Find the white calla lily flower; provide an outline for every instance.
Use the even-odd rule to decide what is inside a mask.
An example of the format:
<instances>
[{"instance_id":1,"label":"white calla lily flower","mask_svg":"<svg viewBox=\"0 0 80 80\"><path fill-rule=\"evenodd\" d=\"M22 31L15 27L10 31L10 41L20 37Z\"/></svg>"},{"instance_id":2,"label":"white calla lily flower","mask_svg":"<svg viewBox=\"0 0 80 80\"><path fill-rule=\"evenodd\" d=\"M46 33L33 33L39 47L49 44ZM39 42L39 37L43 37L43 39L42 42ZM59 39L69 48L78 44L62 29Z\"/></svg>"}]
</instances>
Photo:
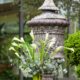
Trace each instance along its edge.
<instances>
[{"instance_id":1,"label":"white calla lily flower","mask_svg":"<svg viewBox=\"0 0 80 80\"><path fill-rule=\"evenodd\" d=\"M68 72L67 69L63 69L63 72L66 73Z\"/></svg>"},{"instance_id":2,"label":"white calla lily flower","mask_svg":"<svg viewBox=\"0 0 80 80\"><path fill-rule=\"evenodd\" d=\"M37 45L33 43L33 44L30 45L35 49L37 48Z\"/></svg>"},{"instance_id":3,"label":"white calla lily flower","mask_svg":"<svg viewBox=\"0 0 80 80\"><path fill-rule=\"evenodd\" d=\"M49 35L50 34L46 33L45 40L46 42L48 39Z\"/></svg>"},{"instance_id":4,"label":"white calla lily flower","mask_svg":"<svg viewBox=\"0 0 80 80\"><path fill-rule=\"evenodd\" d=\"M20 38L19 40L16 36L15 38L14 36L13 41L19 41L20 43Z\"/></svg>"},{"instance_id":5,"label":"white calla lily flower","mask_svg":"<svg viewBox=\"0 0 80 80\"><path fill-rule=\"evenodd\" d=\"M10 47L9 50L12 51L10 50L15 51L16 51L14 47Z\"/></svg>"},{"instance_id":6,"label":"white calla lily flower","mask_svg":"<svg viewBox=\"0 0 80 80\"><path fill-rule=\"evenodd\" d=\"M33 40L34 40L34 37L33 30L31 30L30 35Z\"/></svg>"},{"instance_id":7,"label":"white calla lily flower","mask_svg":"<svg viewBox=\"0 0 80 80\"><path fill-rule=\"evenodd\" d=\"M55 44L56 40L56 38L52 38L49 43L48 47L50 48Z\"/></svg>"},{"instance_id":8,"label":"white calla lily flower","mask_svg":"<svg viewBox=\"0 0 80 80\"><path fill-rule=\"evenodd\" d=\"M11 44L14 46L18 46L18 44L14 42Z\"/></svg>"},{"instance_id":9,"label":"white calla lily flower","mask_svg":"<svg viewBox=\"0 0 80 80\"><path fill-rule=\"evenodd\" d=\"M24 42L24 40L22 36L20 39L15 37L14 36L13 41Z\"/></svg>"},{"instance_id":10,"label":"white calla lily flower","mask_svg":"<svg viewBox=\"0 0 80 80\"><path fill-rule=\"evenodd\" d=\"M21 42L24 42L24 38L22 37L20 38Z\"/></svg>"},{"instance_id":11,"label":"white calla lily flower","mask_svg":"<svg viewBox=\"0 0 80 80\"><path fill-rule=\"evenodd\" d=\"M73 52L75 51L73 50L75 49L71 48L64 47L64 48Z\"/></svg>"}]
</instances>

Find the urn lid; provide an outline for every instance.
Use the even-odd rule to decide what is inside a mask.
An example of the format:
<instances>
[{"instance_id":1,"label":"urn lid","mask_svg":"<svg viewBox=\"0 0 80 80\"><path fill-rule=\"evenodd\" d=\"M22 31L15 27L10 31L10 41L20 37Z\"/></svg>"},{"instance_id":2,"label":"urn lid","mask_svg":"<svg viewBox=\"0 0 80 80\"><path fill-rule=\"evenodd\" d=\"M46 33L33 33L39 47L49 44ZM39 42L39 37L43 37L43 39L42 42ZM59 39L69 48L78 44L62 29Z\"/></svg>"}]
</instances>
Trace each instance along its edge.
<instances>
[{"instance_id":1,"label":"urn lid","mask_svg":"<svg viewBox=\"0 0 80 80\"><path fill-rule=\"evenodd\" d=\"M59 10L58 7L56 7L53 1L54 0L45 0L43 4L39 9L42 10L50 10L54 11L54 10L58 11Z\"/></svg>"},{"instance_id":2,"label":"urn lid","mask_svg":"<svg viewBox=\"0 0 80 80\"><path fill-rule=\"evenodd\" d=\"M48 25L54 26L52 25L59 26L68 26L69 24L69 23L65 17L59 14L58 15L58 10L59 10L55 5L53 1L54 0L45 0L43 4L39 9L43 11L43 13L33 18L29 21L26 23L30 26L39 26L37 25L41 26L45 26L43 25L50 26Z\"/></svg>"}]
</instances>

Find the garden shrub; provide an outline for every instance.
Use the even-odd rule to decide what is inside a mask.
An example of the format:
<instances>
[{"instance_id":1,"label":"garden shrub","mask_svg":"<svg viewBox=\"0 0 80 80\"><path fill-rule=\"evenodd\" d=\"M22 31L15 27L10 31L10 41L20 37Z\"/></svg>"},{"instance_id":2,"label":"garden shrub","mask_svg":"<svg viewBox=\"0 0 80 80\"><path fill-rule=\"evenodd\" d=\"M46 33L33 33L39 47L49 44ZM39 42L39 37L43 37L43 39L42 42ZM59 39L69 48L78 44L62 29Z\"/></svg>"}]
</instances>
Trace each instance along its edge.
<instances>
[{"instance_id":1,"label":"garden shrub","mask_svg":"<svg viewBox=\"0 0 80 80\"><path fill-rule=\"evenodd\" d=\"M76 71L78 77L80 77L80 63L79 65L75 67L75 71Z\"/></svg>"},{"instance_id":2,"label":"garden shrub","mask_svg":"<svg viewBox=\"0 0 80 80\"><path fill-rule=\"evenodd\" d=\"M0 80L18 80L18 76L14 75L12 69L10 68L8 68L1 73L0 74Z\"/></svg>"},{"instance_id":3,"label":"garden shrub","mask_svg":"<svg viewBox=\"0 0 80 80\"><path fill-rule=\"evenodd\" d=\"M74 53L69 52L71 51L65 50L65 54L69 63L69 64L74 65L78 66L76 65L80 64L80 31L73 34L70 34L67 40L66 39L64 44L66 47L73 48L74 49Z\"/></svg>"}]
</instances>

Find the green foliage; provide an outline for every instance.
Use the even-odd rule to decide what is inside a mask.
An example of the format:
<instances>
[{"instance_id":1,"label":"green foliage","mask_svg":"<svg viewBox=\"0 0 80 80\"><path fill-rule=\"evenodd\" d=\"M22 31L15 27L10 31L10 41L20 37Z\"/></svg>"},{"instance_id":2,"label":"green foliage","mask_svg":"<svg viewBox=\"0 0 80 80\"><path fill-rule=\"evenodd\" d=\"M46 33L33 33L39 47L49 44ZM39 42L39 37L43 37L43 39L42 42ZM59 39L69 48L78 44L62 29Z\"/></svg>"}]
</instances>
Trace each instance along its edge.
<instances>
[{"instance_id":1,"label":"green foliage","mask_svg":"<svg viewBox=\"0 0 80 80\"><path fill-rule=\"evenodd\" d=\"M55 55L61 50L64 48L71 50L74 50L66 47L61 46L57 47L54 51L50 51L50 50L55 43L56 39L54 38L50 40L48 38L48 33L46 33L46 35L45 40L39 40L39 42L34 43L34 42L31 44L30 45L27 41L26 43L23 38L19 39L17 38L13 38L11 46L9 49L11 52L12 54L13 52L16 56L16 58L15 62L17 59L18 63L17 63L19 67L22 71L25 76L30 77L31 77L37 74L38 73L53 73L53 72L57 66L58 65L54 65L57 64L54 60L53 62L54 56ZM33 40L35 40L35 38L33 34L33 32L32 30L30 34Z\"/></svg>"},{"instance_id":2,"label":"green foliage","mask_svg":"<svg viewBox=\"0 0 80 80\"><path fill-rule=\"evenodd\" d=\"M75 70L79 78L80 78L80 63L79 65L75 67Z\"/></svg>"},{"instance_id":3,"label":"green foliage","mask_svg":"<svg viewBox=\"0 0 80 80\"><path fill-rule=\"evenodd\" d=\"M71 47L74 49L74 53L69 52L71 51L65 50L66 57L67 55L68 62L72 65L76 65L80 64L80 38L79 34L80 36L80 31L78 32L77 32L68 36L70 37L66 40L64 46L65 44L65 48L66 47L72 48Z\"/></svg>"},{"instance_id":4,"label":"green foliage","mask_svg":"<svg viewBox=\"0 0 80 80\"><path fill-rule=\"evenodd\" d=\"M4 36L0 44L0 63L9 63L9 56L8 51L9 53L8 48L10 47L10 43L12 38L6 37L4 39Z\"/></svg>"},{"instance_id":5,"label":"green foliage","mask_svg":"<svg viewBox=\"0 0 80 80\"><path fill-rule=\"evenodd\" d=\"M0 80L18 80L18 76L14 75L12 69L13 68L7 68L6 70L1 73L0 74Z\"/></svg>"},{"instance_id":6,"label":"green foliage","mask_svg":"<svg viewBox=\"0 0 80 80\"><path fill-rule=\"evenodd\" d=\"M25 40L20 40L16 38L14 38L12 43L12 47L10 47L10 51L11 49L15 54L16 55L18 60L19 60L20 64L19 62L19 66L24 74L27 76L31 76L36 74L41 71L43 71L43 67L46 68L46 66L49 67L49 65L53 66L50 64L51 62L48 55L47 51L45 51L46 45L45 41L41 40L40 39L39 45L37 45L34 43L30 44L24 41ZM19 52L21 51L21 53ZM20 48L20 51L19 50Z\"/></svg>"}]
</instances>

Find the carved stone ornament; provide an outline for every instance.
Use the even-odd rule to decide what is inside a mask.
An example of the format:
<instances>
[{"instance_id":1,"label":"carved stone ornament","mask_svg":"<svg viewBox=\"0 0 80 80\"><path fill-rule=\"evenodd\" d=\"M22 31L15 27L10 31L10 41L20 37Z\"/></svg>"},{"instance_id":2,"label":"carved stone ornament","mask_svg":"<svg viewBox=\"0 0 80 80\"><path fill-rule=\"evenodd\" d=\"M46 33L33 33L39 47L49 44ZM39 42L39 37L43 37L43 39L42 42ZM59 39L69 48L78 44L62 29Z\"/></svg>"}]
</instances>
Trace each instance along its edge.
<instances>
[{"instance_id":1,"label":"carved stone ornament","mask_svg":"<svg viewBox=\"0 0 80 80\"><path fill-rule=\"evenodd\" d=\"M56 39L56 43L53 47L53 49L54 49L59 46L63 46L64 38L64 33L65 29L69 24L69 23L65 17L59 14L58 13L59 10L55 5L53 0L45 0L43 4L39 9L40 10L42 10L42 14L39 15L33 18L29 21L27 23L29 27L33 30L35 37L35 42L36 42L41 39L44 39L45 37L46 32L49 33L49 39L52 39L54 36ZM60 52L59 55L56 57L59 57L60 56L61 58Z\"/></svg>"}]
</instances>

